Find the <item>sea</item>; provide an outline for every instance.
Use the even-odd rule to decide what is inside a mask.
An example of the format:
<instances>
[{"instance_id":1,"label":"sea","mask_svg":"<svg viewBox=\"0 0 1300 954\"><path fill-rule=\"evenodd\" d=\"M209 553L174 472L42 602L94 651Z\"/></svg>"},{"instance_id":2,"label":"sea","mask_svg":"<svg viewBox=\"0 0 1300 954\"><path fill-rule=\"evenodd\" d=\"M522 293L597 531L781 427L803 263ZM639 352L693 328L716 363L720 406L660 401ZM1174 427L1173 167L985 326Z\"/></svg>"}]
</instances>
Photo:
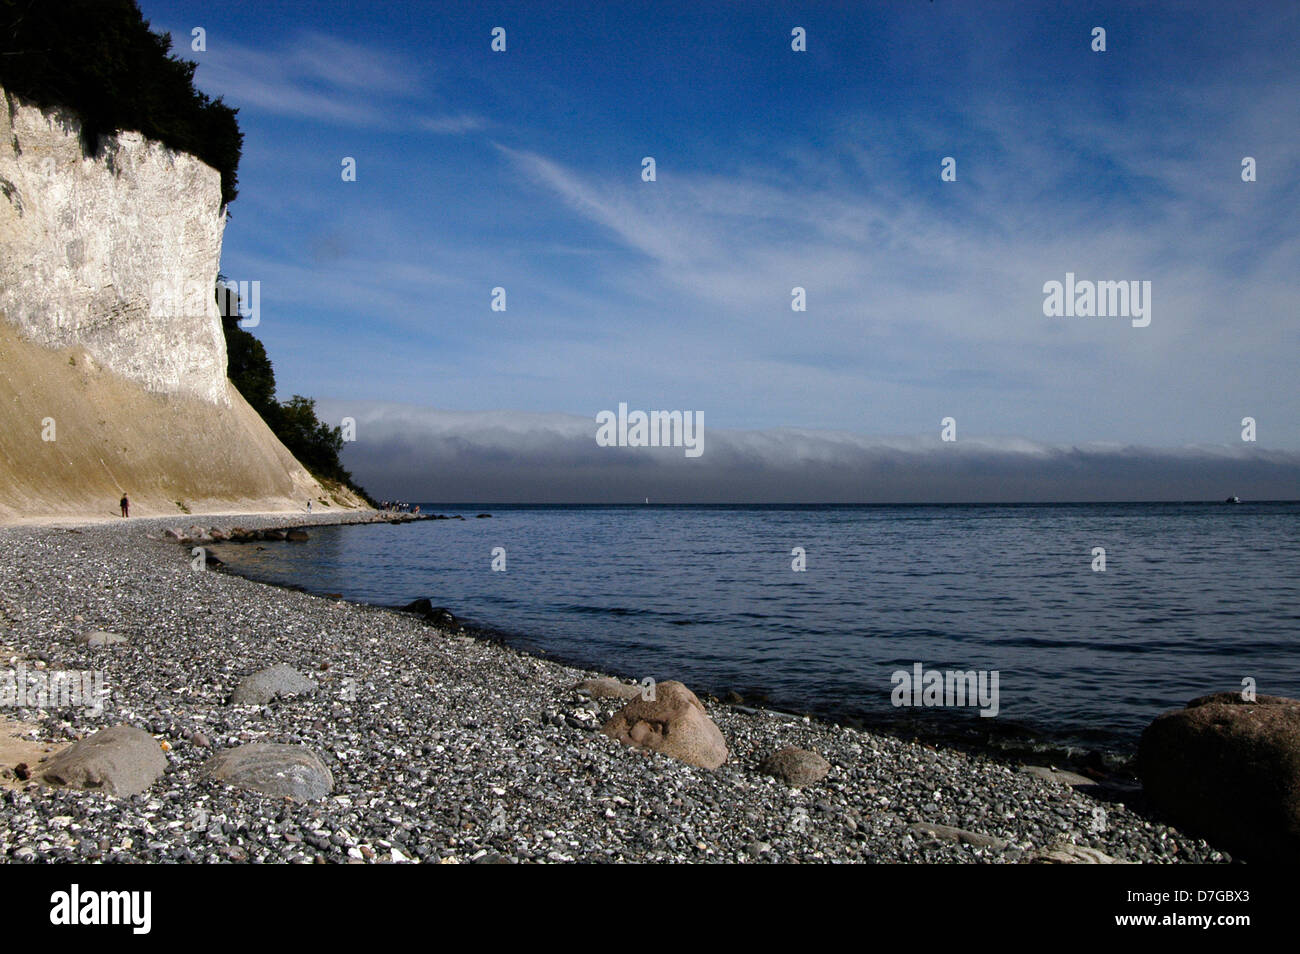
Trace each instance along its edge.
<instances>
[{"instance_id":1,"label":"sea","mask_svg":"<svg viewBox=\"0 0 1300 954\"><path fill-rule=\"evenodd\" d=\"M421 503L421 513L451 517L408 524L314 527L309 542L224 545L214 549L229 570L252 579L394 608L426 597L484 636L545 657L634 679L680 680L696 691L768 708L921 738L1121 758L1132 753L1142 730L1156 715L1209 692L1232 691L1300 697L1300 502L969 505L545 506ZM913 692L912 677L933 671L997 677L996 715L959 692Z\"/></svg>"}]
</instances>

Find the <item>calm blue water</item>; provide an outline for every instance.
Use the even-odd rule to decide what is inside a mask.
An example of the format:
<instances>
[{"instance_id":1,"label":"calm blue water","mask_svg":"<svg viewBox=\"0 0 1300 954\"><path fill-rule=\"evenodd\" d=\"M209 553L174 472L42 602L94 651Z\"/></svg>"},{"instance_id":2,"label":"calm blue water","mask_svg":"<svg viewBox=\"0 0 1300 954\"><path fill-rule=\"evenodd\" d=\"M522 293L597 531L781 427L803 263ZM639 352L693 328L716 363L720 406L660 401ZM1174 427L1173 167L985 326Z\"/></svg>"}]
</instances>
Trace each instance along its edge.
<instances>
[{"instance_id":1,"label":"calm blue water","mask_svg":"<svg viewBox=\"0 0 1300 954\"><path fill-rule=\"evenodd\" d=\"M789 710L943 731L1036 737L1040 740L1126 751L1155 714L1205 692L1240 688L1243 677L1255 678L1260 693L1300 696L1300 504L794 507L423 507L423 512L464 513L470 520L314 529L309 543L222 546L215 551L236 573L374 604L399 605L424 596L470 622L499 631L515 646L628 676L680 679L701 693L734 690ZM928 668L1000 671L1000 713L982 720L971 710L893 708L891 673L919 661ZM492 548L506 548L506 572L491 571ZM807 572L792 572L793 547L806 549ZM1106 549L1106 572L1091 570L1096 546Z\"/></svg>"}]
</instances>

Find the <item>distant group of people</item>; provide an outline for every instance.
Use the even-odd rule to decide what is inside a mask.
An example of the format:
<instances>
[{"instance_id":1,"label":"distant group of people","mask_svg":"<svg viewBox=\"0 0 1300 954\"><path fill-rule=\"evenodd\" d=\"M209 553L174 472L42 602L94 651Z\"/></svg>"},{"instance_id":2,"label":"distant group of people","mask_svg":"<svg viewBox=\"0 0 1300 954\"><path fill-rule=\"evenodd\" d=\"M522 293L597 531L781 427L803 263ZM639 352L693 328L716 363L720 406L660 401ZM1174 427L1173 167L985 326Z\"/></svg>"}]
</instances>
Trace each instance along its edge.
<instances>
[{"instance_id":1,"label":"distant group of people","mask_svg":"<svg viewBox=\"0 0 1300 954\"><path fill-rule=\"evenodd\" d=\"M418 504L412 510L412 506L409 502L393 501L386 500L381 502L380 509L389 512L409 512L418 514L420 510Z\"/></svg>"}]
</instances>

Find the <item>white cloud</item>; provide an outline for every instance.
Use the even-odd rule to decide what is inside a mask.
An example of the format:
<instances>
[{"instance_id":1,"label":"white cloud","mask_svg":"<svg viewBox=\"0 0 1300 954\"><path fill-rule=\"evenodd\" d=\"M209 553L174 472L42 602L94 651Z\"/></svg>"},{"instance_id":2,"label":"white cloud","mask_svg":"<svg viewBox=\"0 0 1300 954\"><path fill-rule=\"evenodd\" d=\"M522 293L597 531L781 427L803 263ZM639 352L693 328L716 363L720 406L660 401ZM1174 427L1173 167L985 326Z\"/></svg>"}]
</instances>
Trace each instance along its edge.
<instances>
[{"instance_id":1,"label":"white cloud","mask_svg":"<svg viewBox=\"0 0 1300 954\"><path fill-rule=\"evenodd\" d=\"M356 419L358 441L345 447L345 463L374 494L418 500L505 502L633 502L647 495L658 502L967 502L1020 500L1220 500L1232 493L1251 500L1293 497L1300 475L1300 454L1272 452L1247 444L1154 448L1108 443L1054 445L1013 437L969 435L947 444L935 434L888 437L795 428L742 431L705 426L704 455L690 460L677 448L639 449L597 446L595 417L556 414L450 411L407 405L329 400L318 405L323 419L337 424L345 415Z\"/></svg>"}]
</instances>

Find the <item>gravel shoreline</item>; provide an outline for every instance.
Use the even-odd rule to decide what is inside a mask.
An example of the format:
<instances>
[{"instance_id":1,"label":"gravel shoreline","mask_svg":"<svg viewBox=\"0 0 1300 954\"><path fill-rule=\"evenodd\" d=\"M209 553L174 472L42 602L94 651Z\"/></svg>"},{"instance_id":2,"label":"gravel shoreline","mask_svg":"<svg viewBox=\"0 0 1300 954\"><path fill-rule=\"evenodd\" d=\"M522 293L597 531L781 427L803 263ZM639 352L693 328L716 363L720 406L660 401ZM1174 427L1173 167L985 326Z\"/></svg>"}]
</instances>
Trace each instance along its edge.
<instances>
[{"instance_id":1,"label":"gravel shoreline","mask_svg":"<svg viewBox=\"0 0 1300 954\"><path fill-rule=\"evenodd\" d=\"M0 710L58 746L119 722L138 726L167 744L168 771L144 794L125 798L14 782L0 792L0 861L222 862L493 861L1027 862L1060 845L1082 846L1129 863L1230 861L1224 853L1122 802L1099 798L984 756L745 707L706 703L732 753L716 772L627 748L597 731L619 703L587 699L569 687L595 674L432 625L414 616L263 585L224 573L191 571L189 550L161 538L173 526L266 528L365 521L370 513L146 519L75 527L0 527L0 669L102 670L111 696L101 717L78 710ZM208 778L200 769L216 750L250 741L303 744L315 751L334 776L333 793L318 802L294 803L234 789ZM259 706L231 706L227 700L241 677L276 664L291 665L320 684L315 692ZM765 755L787 745L818 751L832 766L823 781L798 790L757 770ZM123 634L128 642L100 649L78 644L75 638L94 629Z\"/></svg>"}]
</instances>

